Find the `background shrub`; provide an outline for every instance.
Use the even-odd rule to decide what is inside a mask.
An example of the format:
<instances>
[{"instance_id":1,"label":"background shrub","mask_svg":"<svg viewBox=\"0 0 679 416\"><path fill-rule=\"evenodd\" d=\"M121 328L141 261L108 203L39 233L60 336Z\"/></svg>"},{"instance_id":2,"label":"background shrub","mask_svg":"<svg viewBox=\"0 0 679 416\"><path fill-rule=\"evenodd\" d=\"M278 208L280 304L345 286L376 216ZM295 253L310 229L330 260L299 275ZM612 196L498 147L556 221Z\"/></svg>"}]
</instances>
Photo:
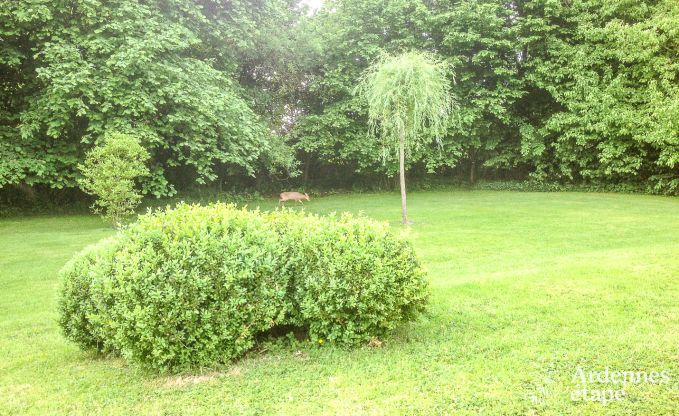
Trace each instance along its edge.
<instances>
[{"instance_id":1,"label":"background shrub","mask_svg":"<svg viewBox=\"0 0 679 416\"><path fill-rule=\"evenodd\" d=\"M135 137L120 133L111 133L106 135L104 143L95 147L87 153L84 163L79 167L83 176L79 183L83 191L97 197L93 207L96 213L101 213L104 218L111 221L114 227L119 227L123 219L127 215L132 214L141 201L142 194L135 189L135 183L140 177L149 176L149 171L145 164L149 157L148 152L143 148Z\"/></svg>"},{"instance_id":2,"label":"background shrub","mask_svg":"<svg viewBox=\"0 0 679 416\"><path fill-rule=\"evenodd\" d=\"M390 232L386 224L347 215L339 217L320 217L287 210L265 213L250 211L223 204L204 207L180 204L177 208L143 216L113 239L89 248L74 257L62 271L61 325L66 335L83 347L118 353L130 361L157 370L178 370L227 362L253 348L256 336L279 325L300 327L307 330L314 341L321 339L342 345L357 345L384 334L403 320L411 318L424 307L426 300L426 281L410 245Z\"/></svg>"}]
</instances>

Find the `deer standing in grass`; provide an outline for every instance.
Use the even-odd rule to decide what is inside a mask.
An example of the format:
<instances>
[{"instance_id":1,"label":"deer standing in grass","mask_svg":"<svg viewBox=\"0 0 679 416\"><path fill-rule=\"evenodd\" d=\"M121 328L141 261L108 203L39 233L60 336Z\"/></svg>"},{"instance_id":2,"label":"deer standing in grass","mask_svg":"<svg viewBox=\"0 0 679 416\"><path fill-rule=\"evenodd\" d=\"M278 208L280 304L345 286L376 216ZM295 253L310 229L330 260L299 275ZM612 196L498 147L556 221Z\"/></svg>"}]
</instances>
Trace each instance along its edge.
<instances>
[{"instance_id":1,"label":"deer standing in grass","mask_svg":"<svg viewBox=\"0 0 679 416\"><path fill-rule=\"evenodd\" d=\"M303 204L301 200L305 199L310 202L310 198L308 194L306 193L303 194L298 192L284 192L279 194L279 205L289 200L297 201L298 202Z\"/></svg>"}]
</instances>

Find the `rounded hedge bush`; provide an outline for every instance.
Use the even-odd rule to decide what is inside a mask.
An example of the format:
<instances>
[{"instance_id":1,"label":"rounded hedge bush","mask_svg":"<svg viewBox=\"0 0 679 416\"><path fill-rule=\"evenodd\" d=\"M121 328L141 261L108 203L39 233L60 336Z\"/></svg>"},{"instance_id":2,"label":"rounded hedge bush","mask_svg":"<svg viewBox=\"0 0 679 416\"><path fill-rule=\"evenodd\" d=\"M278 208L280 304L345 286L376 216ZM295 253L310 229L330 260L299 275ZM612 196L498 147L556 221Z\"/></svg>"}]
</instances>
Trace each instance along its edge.
<instances>
[{"instance_id":1,"label":"rounded hedge bush","mask_svg":"<svg viewBox=\"0 0 679 416\"><path fill-rule=\"evenodd\" d=\"M393 235L386 224L344 214L339 217L304 216L290 211L279 211L272 214L274 224L282 228L281 234L288 248L286 269L294 273L289 277L292 303L290 323L308 328L311 338L343 345L357 345L383 335L403 321L413 318L426 304L426 281L410 243Z\"/></svg>"},{"instance_id":2,"label":"rounded hedge bush","mask_svg":"<svg viewBox=\"0 0 679 416\"><path fill-rule=\"evenodd\" d=\"M426 305L426 281L410 244L392 234L386 225L366 219L343 215L339 217L322 217L286 210L264 213L218 204L205 207L181 204L176 208L143 216L135 223L112 238L86 249L74 257L60 273L64 281L60 303L60 323L66 335L82 347L117 353L134 363L160 370L178 370L227 362L254 347L256 336L278 325L290 325L307 329L312 339L321 339L341 345L357 345L384 334L399 323L415 316Z\"/></svg>"}]
</instances>

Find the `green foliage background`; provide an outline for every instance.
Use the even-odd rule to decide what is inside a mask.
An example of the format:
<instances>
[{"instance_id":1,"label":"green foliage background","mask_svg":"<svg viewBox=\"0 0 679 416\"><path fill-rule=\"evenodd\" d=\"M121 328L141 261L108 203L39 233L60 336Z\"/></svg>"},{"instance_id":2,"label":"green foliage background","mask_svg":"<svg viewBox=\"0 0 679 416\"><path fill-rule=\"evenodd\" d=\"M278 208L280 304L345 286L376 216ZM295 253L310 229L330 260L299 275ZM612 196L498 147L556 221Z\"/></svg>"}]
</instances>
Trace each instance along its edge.
<instances>
[{"instance_id":1,"label":"green foliage background","mask_svg":"<svg viewBox=\"0 0 679 416\"><path fill-rule=\"evenodd\" d=\"M144 183L145 192L159 196L198 186L280 188L311 182L326 186L387 183L396 172L396 163L382 163L380 142L368 134L367 109L353 93L361 73L381 54L417 50L438 54L451 68L452 94L460 107L451 118L441 146L423 146L409 155L410 174L457 178L512 179L571 184L633 185L654 193L679 193L679 3L673 0L457 0L327 0L318 12L310 15L292 0L222 1L203 0L141 1L131 0L1 0L0 7L0 165L0 193L74 188L78 178L77 165L107 131L134 132L151 155L151 174Z\"/></svg>"},{"instance_id":2,"label":"green foliage background","mask_svg":"<svg viewBox=\"0 0 679 416\"><path fill-rule=\"evenodd\" d=\"M0 142L0 186L9 184L46 185L53 188L75 187L78 174L76 168L84 153L110 130L134 133L153 156L152 174L145 184L147 192L157 195L173 194L175 187L206 183L226 174L252 176L260 169L274 170L289 158L270 135L265 120L253 111L255 107L238 81L240 74L248 71L249 61L242 57L257 48L260 34L256 28L278 12L279 2L252 4L248 2L201 2L184 0L139 2L134 0L104 1L90 0L62 1L2 1L0 9L2 48L0 55L3 76L1 90L3 106Z\"/></svg>"},{"instance_id":3,"label":"green foliage background","mask_svg":"<svg viewBox=\"0 0 679 416\"><path fill-rule=\"evenodd\" d=\"M373 147L362 145L367 113L350 93L360 72L384 50L391 52L414 49L436 52L452 66L453 92L460 108L454 113L441 153L433 148L412 155L413 172L432 170L440 175L463 176L474 182L478 177L583 183L640 184L650 191L676 193L679 175L677 164L679 136L679 3L670 1L573 0L500 1L496 0L430 1L343 0L327 2L315 25L322 45L310 89L318 97L308 102L307 113L297 124L292 136L318 167L336 166L343 175L356 171L374 175L394 175L395 165L380 166Z\"/></svg>"}]
</instances>

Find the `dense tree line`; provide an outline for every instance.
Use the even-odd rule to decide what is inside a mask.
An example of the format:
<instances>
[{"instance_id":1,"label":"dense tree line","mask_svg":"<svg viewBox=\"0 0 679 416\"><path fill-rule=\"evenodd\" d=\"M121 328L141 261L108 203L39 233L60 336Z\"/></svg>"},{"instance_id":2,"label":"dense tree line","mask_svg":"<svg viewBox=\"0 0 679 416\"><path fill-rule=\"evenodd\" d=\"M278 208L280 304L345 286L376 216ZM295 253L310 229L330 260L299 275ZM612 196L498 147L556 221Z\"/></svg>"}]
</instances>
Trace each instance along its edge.
<instances>
[{"instance_id":1,"label":"dense tree line","mask_svg":"<svg viewBox=\"0 0 679 416\"><path fill-rule=\"evenodd\" d=\"M411 175L430 173L447 177L528 179L577 183L638 184L658 193L679 193L679 3L675 0L328 0L313 16L291 0L114 0L2 0L0 10L0 188L74 188L78 178L77 164L106 131L135 134L151 155L150 174L143 186L148 193L161 195L199 184L262 185L298 175L295 181L320 181L331 186L390 181L398 170L393 158L384 163L380 142L368 133L367 106L354 91L361 74L380 54L416 50L435 53L450 66L451 90L457 104L441 142L414 149L409 157Z\"/></svg>"},{"instance_id":2,"label":"dense tree line","mask_svg":"<svg viewBox=\"0 0 679 416\"><path fill-rule=\"evenodd\" d=\"M362 69L384 50L420 49L437 52L450 63L453 88L459 107L452 119L441 149L426 149L411 159L417 167L442 174L465 175L472 182L481 175L489 177L531 178L544 181L630 183L644 184L659 192L676 192L679 188L679 7L677 1L562 0L466 0L462 1L340 0L327 3L316 24L323 51L310 88L317 96L307 102L306 115L299 120L293 133L297 145L319 164L339 166L347 174L355 171L393 175L396 166L380 164L376 149L365 145L365 109L351 91Z\"/></svg>"}]
</instances>

